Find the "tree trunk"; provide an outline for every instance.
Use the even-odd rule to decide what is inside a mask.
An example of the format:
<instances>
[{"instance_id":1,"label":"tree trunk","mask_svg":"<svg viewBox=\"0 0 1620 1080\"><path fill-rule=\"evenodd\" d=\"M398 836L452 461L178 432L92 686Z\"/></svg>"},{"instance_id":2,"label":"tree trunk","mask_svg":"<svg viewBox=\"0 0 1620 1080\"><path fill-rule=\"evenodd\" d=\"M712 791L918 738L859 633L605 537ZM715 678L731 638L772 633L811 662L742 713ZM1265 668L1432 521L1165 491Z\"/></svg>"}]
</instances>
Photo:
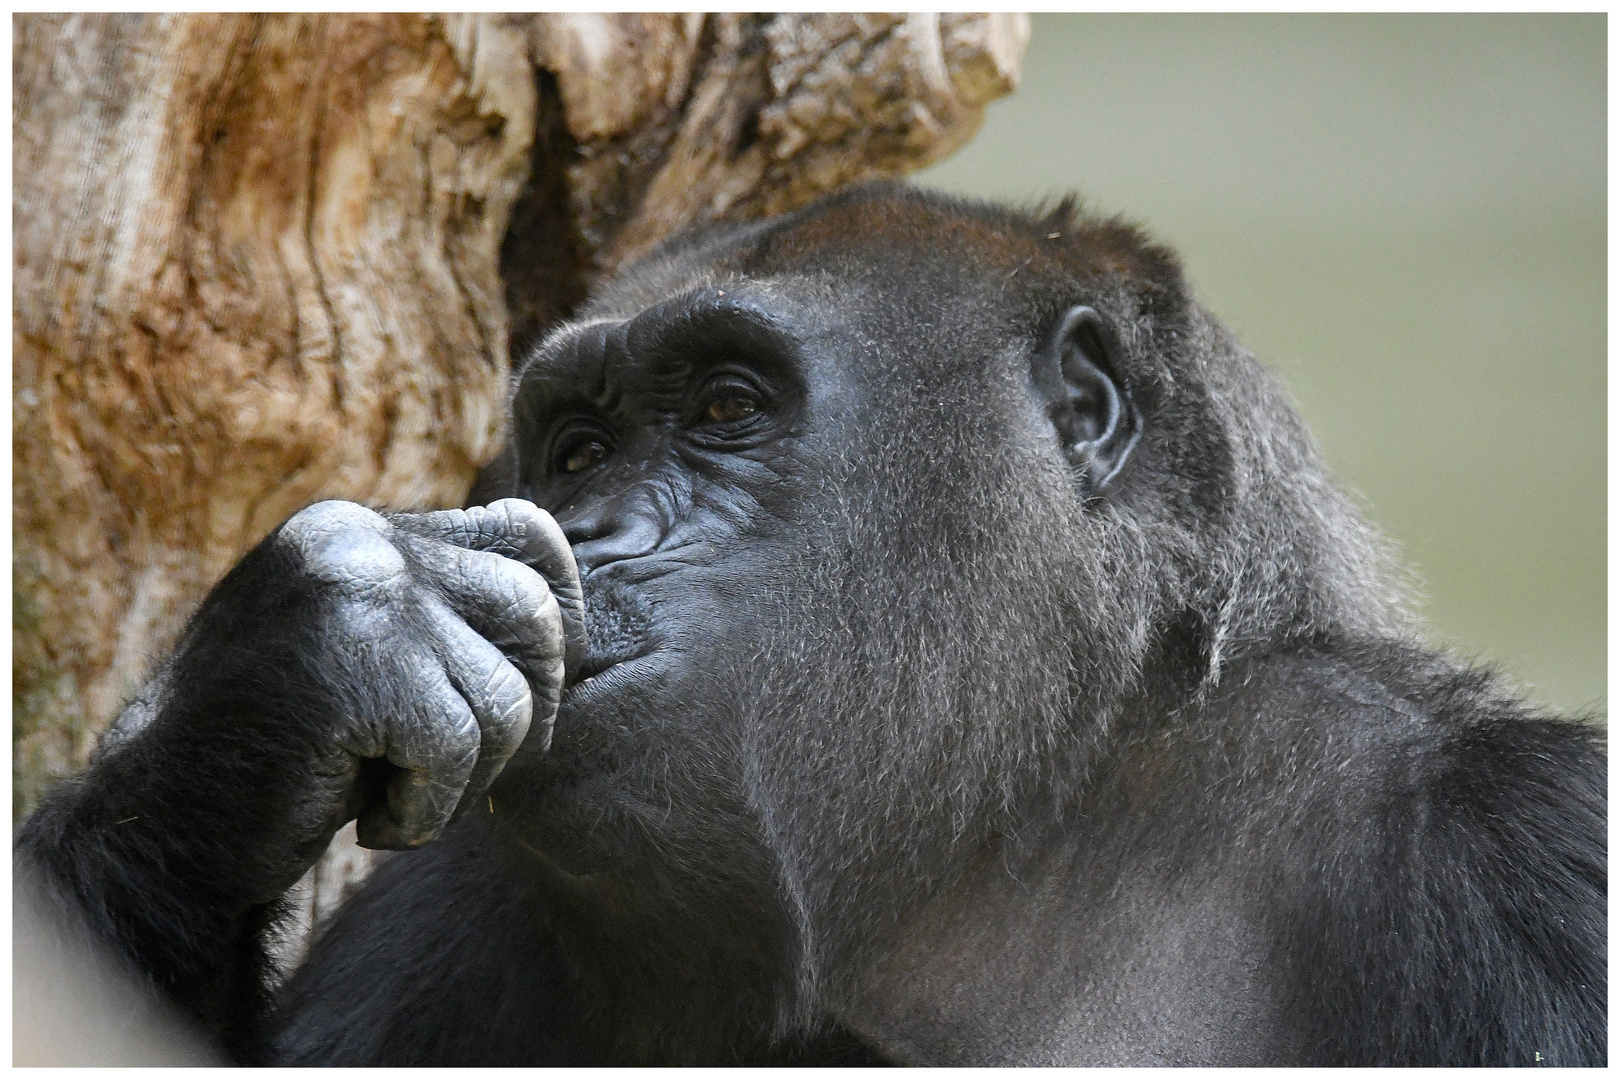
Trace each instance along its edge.
<instances>
[{"instance_id":1,"label":"tree trunk","mask_svg":"<svg viewBox=\"0 0 1620 1080\"><path fill-rule=\"evenodd\" d=\"M329 497L400 509L459 505L501 445L509 355L569 312L601 276L674 231L699 223L776 213L863 178L901 175L951 152L976 130L986 103L1014 87L1028 23L1016 15L98 15L14 15L14 812L25 815L48 784L81 768L97 734L162 655L210 585L269 530L305 504Z\"/></svg>"},{"instance_id":2,"label":"tree trunk","mask_svg":"<svg viewBox=\"0 0 1620 1080\"><path fill-rule=\"evenodd\" d=\"M246 550L301 505L331 496L391 507L455 505L476 468L498 449L508 334L497 258L511 207L525 182L536 98L523 28L480 17L26 16L14 18L14 692L18 812L51 780L79 768L99 731L165 650L203 593Z\"/></svg>"}]
</instances>

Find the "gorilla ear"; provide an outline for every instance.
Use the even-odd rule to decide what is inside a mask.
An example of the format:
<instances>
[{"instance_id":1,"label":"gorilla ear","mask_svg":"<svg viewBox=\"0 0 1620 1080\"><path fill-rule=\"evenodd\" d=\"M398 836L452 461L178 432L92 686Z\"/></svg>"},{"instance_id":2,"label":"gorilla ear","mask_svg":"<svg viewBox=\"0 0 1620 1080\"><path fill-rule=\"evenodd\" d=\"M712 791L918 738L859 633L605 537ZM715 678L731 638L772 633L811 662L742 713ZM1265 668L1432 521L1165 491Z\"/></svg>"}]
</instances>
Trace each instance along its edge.
<instances>
[{"instance_id":1,"label":"gorilla ear","mask_svg":"<svg viewBox=\"0 0 1620 1080\"><path fill-rule=\"evenodd\" d=\"M1099 491L1117 475L1135 446L1141 427L1137 412L1115 376L1118 350L1109 328L1095 308L1076 305L1065 314L1049 351L1056 364L1047 363L1048 379L1055 373L1062 386L1050 385L1051 417L1070 462L1083 471L1089 491Z\"/></svg>"}]
</instances>

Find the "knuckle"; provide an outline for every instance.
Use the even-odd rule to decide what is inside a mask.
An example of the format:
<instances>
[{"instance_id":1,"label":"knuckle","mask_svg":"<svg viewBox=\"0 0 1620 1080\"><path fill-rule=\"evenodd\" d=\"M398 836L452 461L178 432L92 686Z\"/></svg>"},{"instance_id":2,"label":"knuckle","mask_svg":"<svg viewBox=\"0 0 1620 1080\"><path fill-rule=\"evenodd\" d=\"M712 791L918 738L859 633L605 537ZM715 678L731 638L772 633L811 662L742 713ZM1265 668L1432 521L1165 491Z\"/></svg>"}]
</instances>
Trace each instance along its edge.
<instances>
[{"instance_id":1,"label":"knuckle","mask_svg":"<svg viewBox=\"0 0 1620 1080\"><path fill-rule=\"evenodd\" d=\"M519 672L508 662L503 659L490 674L486 686L487 699L492 702L496 710L505 711L520 703L529 693L527 684Z\"/></svg>"},{"instance_id":2,"label":"knuckle","mask_svg":"<svg viewBox=\"0 0 1620 1080\"><path fill-rule=\"evenodd\" d=\"M539 693L542 706L544 710L554 710L559 702L561 690L566 678L566 666L560 650L555 654L537 658L529 665L535 679L535 690Z\"/></svg>"},{"instance_id":3,"label":"knuckle","mask_svg":"<svg viewBox=\"0 0 1620 1080\"><path fill-rule=\"evenodd\" d=\"M556 602L545 579L531 568L513 560L495 555L486 566L489 576L486 580L486 595L492 603L491 611L502 623L528 627L545 618Z\"/></svg>"},{"instance_id":4,"label":"knuckle","mask_svg":"<svg viewBox=\"0 0 1620 1080\"><path fill-rule=\"evenodd\" d=\"M388 514L387 520L398 529L423 539L465 547L476 529L468 512L459 508L421 513Z\"/></svg>"},{"instance_id":5,"label":"knuckle","mask_svg":"<svg viewBox=\"0 0 1620 1080\"><path fill-rule=\"evenodd\" d=\"M476 754L480 736L480 729L475 715L471 708L457 695L456 701L445 708L443 725L440 730L443 750L441 758L451 771L459 768L470 755Z\"/></svg>"},{"instance_id":6,"label":"knuckle","mask_svg":"<svg viewBox=\"0 0 1620 1080\"><path fill-rule=\"evenodd\" d=\"M503 731L509 735L515 736L514 741L521 741L522 734L527 731L533 719L533 709L534 699L532 694L526 691L522 697L516 701L502 720Z\"/></svg>"},{"instance_id":7,"label":"knuckle","mask_svg":"<svg viewBox=\"0 0 1620 1080\"><path fill-rule=\"evenodd\" d=\"M423 769L426 775L441 783L453 778L469 755L476 754L479 738L479 724L472 707L441 672L411 690L415 700L390 736L403 760Z\"/></svg>"},{"instance_id":8,"label":"knuckle","mask_svg":"<svg viewBox=\"0 0 1620 1080\"><path fill-rule=\"evenodd\" d=\"M403 577L406 570L405 558L387 537L390 526L381 515L355 503L328 501L311 506L290 519L280 532L278 540L296 556L307 573L322 582L356 593L377 589Z\"/></svg>"},{"instance_id":9,"label":"knuckle","mask_svg":"<svg viewBox=\"0 0 1620 1080\"><path fill-rule=\"evenodd\" d=\"M503 522L509 532L522 532L541 515L546 513L533 503L527 500L516 498L505 498L489 504L486 509Z\"/></svg>"},{"instance_id":10,"label":"knuckle","mask_svg":"<svg viewBox=\"0 0 1620 1080\"><path fill-rule=\"evenodd\" d=\"M533 503L522 499L510 498L491 503L488 509L504 523L506 533L516 541L518 547L532 557L561 552L571 552L571 548L561 528L550 513Z\"/></svg>"},{"instance_id":11,"label":"knuckle","mask_svg":"<svg viewBox=\"0 0 1620 1080\"><path fill-rule=\"evenodd\" d=\"M312 505L295 514L284 527L283 532L298 535L318 535L353 527L368 527L374 530L386 529L389 525L382 515L359 504L342 500L326 500Z\"/></svg>"}]
</instances>

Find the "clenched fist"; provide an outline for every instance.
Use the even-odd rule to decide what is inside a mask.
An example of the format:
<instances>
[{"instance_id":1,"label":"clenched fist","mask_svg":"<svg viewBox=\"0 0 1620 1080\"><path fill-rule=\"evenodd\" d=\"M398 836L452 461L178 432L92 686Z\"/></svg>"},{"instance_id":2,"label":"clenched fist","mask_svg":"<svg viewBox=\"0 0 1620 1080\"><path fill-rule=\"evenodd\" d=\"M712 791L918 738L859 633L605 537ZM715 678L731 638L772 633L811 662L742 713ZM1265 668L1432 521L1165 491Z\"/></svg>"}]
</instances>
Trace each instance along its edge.
<instances>
[{"instance_id":1,"label":"clenched fist","mask_svg":"<svg viewBox=\"0 0 1620 1080\"><path fill-rule=\"evenodd\" d=\"M227 741L238 768L263 771L249 782L260 792L280 792L268 811L279 823L258 817L255 844L271 864L254 891L267 896L296 880L346 821L357 818L360 843L373 848L409 848L431 841L454 817L476 803L522 742L546 748L566 676L584 652L581 584L569 544L551 516L525 500L507 499L482 508L384 516L351 502L323 502L298 513L256 548L216 587L188 628L173 659L108 734L109 755L152 741Z\"/></svg>"}]
</instances>

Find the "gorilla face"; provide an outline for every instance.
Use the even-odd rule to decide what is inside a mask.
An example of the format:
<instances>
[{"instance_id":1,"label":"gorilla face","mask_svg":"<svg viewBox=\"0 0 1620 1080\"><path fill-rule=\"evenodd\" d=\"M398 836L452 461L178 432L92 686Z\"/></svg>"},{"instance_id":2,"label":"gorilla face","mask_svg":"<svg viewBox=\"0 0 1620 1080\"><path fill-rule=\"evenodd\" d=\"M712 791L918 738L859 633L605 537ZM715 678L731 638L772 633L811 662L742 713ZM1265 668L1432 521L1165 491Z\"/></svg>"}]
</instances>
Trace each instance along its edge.
<instances>
[{"instance_id":1,"label":"gorilla face","mask_svg":"<svg viewBox=\"0 0 1620 1080\"><path fill-rule=\"evenodd\" d=\"M939 838L908 836L919 819L958 835L989 805L1018 797L993 775L1037 745L1053 761L1072 746L1088 673L1108 670L1120 647L1086 632L1116 550L1084 539L1127 474L1143 420L1122 376L1126 358L1105 310L1144 285L1095 264L1123 252L1145 261L1123 229L1077 239L1065 218L994 237L976 216L901 192L836 201L813 212L664 253L633 269L523 365L515 405L522 494L554 513L570 538L585 581L591 649L580 680L565 694L551 750L510 765L502 791L522 792L530 840L566 867L581 872L649 859L734 872L742 844L777 876L804 823L862 822L861 828L810 829L836 841L845 862L895 848L913 863ZM897 224L936 239L902 260L892 245ZM862 215L883 216L889 242L861 249Z\"/></svg>"},{"instance_id":2,"label":"gorilla face","mask_svg":"<svg viewBox=\"0 0 1620 1080\"><path fill-rule=\"evenodd\" d=\"M795 216L667 247L624 274L522 366L514 408L521 490L564 526L584 577L591 650L580 679L565 693L549 754L519 752L495 792L520 822L525 842L573 874L602 873L709 895L746 892L757 904L787 899L806 933L849 937L822 923L834 908L874 913L936 886L999 835L1060 804L1084 774L1096 743L1160 650L1217 664L1224 625L1201 613L1225 602L1193 572L1226 546L1234 559L1270 559L1266 546L1219 535L1215 504L1232 505L1239 442L1210 386L1236 381L1246 423L1269 406L1251 359L1210 368L1208 354L1233 347L1187 298L1172 257L1117 223L1074 219L1067 207L1041 219L880 186L836 198ZM1278 537L1296 561L1310 558L1308 538ZM1290 417L1280 400L1266 422L1286 436ZM1236 600L1219 617L1243 618Z\"/></svg>"},{"instance_id":3,"label":"gorilla face","mask_svg":"<svg viewBox=\"0 0 1620 1080\"><path fill-rule=\"evenodd\" d=\"M568 733L522 771L522 788L532 792L532 841L568 868L581 872L647 859L668 862L671 848L699 855L720 844L727 864L757 831L747 811L740 742L746 718L759 709L750 674L771 661L762 654L770 605L782 603L779 574L800 555L815 487L850 409L822 356L832 329L812 312L770 297L760 284L737 278L721 286L681 280L663 300L640 309L604 301L589 318L549 339L524 369L517 406L522 493L555 514L573 545L586 586L590 652L559 713Z\"/></svg>"}]
</instances>

